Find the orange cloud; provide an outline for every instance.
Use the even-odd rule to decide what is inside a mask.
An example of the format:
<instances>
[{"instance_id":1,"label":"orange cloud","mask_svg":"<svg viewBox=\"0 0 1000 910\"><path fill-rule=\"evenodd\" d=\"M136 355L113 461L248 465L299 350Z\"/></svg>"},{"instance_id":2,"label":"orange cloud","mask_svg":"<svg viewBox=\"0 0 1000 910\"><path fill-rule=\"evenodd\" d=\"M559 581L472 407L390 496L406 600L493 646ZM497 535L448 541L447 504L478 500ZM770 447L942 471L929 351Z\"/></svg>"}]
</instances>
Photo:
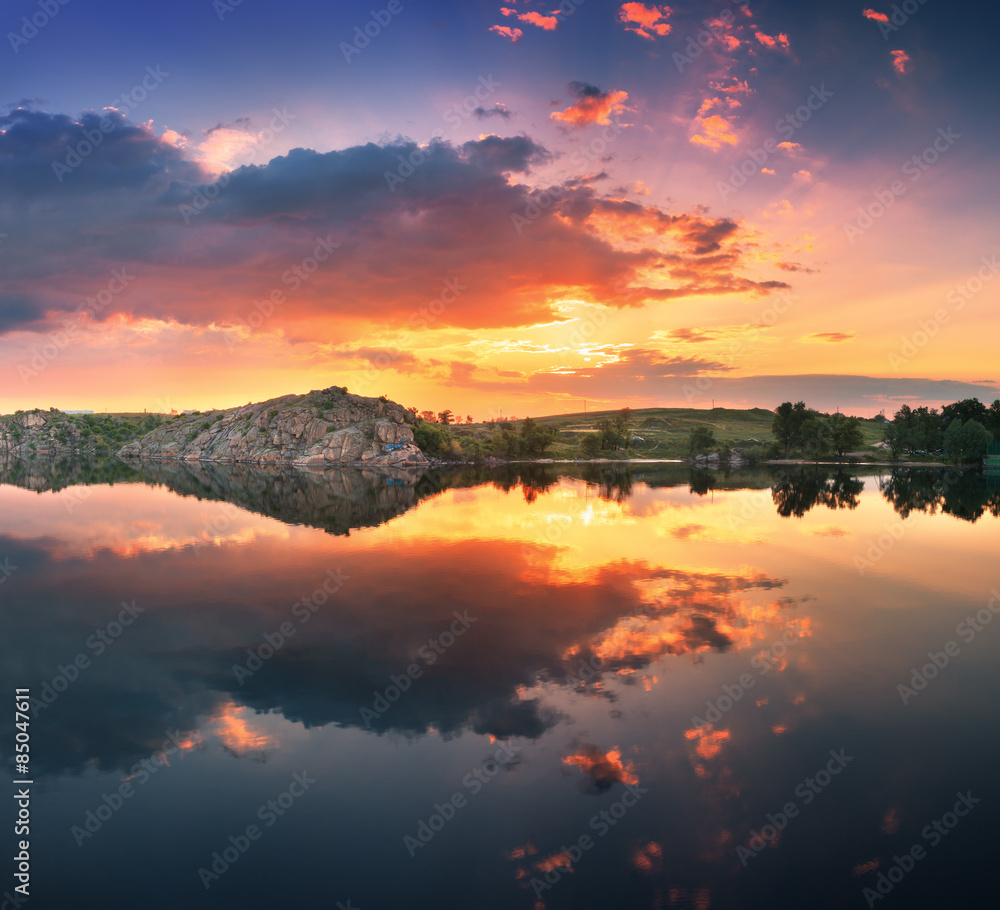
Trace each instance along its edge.
<instances>
[{"instance_id":1,"label":"orange cloud","mask_svg":"<svg viewBox=\"0 0 1000 910\"><path fill-rule=\"evenodd\" d=\"M735 77L727 77L731 82L720 80L710 82L710 87L714 90L729 94L751 94L753 91L746 80L740 80Z\"/></svg>"},{"instance_id":2,"label":"orange cloud","mask_svg":"<svg viewBox=\"0 0 1000 910\"><path fill-rule=\"evenodd\" d=\"M720 115L714 114L706 117L697 117L695 122L699 131L689 139L692 143L702 145L714 149L718 149L724 144L735 145L739 139L731 123Z\"/></svg>"},{"instance_id":3,"label":"orange cloud","mask_svg":"<svg viewBox=\"0 0 1000 910\"><path fill-rule=\"evenodd\" d=\"M597 87L583 82L572 82L569 86L571 92L579 99L564 110L551 113L550 118L567 124L574 128L581 128L591 124L610 125L609 115L624 111L628 93L624 91L603 92Z\"/></svg>"},{"instance_id":4,"label":"orange cloud","mask_svg":"<svg viewBox=\"0 0 1000 910\"><path fill-rule=\"evenodd\" d=\"M906 72L906 66L910 61L911 59L905 51L901 50L891 50L892 64L896 72L903 74Z\"/></svg>"},{"instance_id":5,"label":"orange cloud","mask_svg":"<svg viewBox=\"0 0 1000 910\"><path fill-rule=\"evenodd\" d=\"M789 151L798 151L802 148L801 144L793 142L787 141L783 141L777 145L777 148L782 150Z\"/></svg>"},{"instance_id":6,"label":"orange cloud","mask_svg":"<svg viewBox=\"0 0 1000 910\"><path fill-rule=\"evenodd\" d=\"M643 873L651 873L658 870L662 859L663 851L661 845L655 841L651 841L644 846L639 846L633 856L633 865L636 870Z\"/></svg>"},{"instance_id":7,"label":"orange cloud","mask_svg":"<svg viewBox=\"0 0 1000 910\"><path fill-rule=\"evenodd\" d=\"M718 756L723 744L731 738L731 732L727 730L714 730L711 724L691 729L685 731L685 737L690 740L695 740L695 752L701 759L710 760Z\"/></svg>"},{"instance_id":8,"label":"orange cloud","mask_svg":"<svg viewBox=\"0 0 1000 910\"><path fill-rule=\"evenodd\" d=\"M635 775L632 763L622 763L620 748L613 748L605 754L600 751L596 745L583 745L580 751L564 758L563 763L580 769L591 781L590 788L595 792L603 792L609 789L616 783L635 786L639 783L639 778Z\"/></svg>"},{"instance_id":9,"label":"orange cloud","mask_svg":"<svg viewBox=\"0 0 1000 910\"><path fill-rule=\"evenodd\" d=\"M224 704L214 720L214 727L216 734L226 749L236 755L242 755L252 752L261 752L276 745L275 740L266 734L256 731L246 718L252 711L244 706L237 707L233 701Z\"/></svg>"},{"instance_id":10,"label":"orange cloud","mask_svg":"<svg viewBox=\"0 0 1000 910\"><path fill-rule=\"evenodd\" d=\"M548 872L560 867L566 868L568 871L572 871L572 858L568 852L563 851L546 858L535 864L535 868L542 872Z\"/></svg>"},{"instance_id":11,"label":"orange cloud","mask_svg":"<svg viewBox=\"0 0 1000 910\"><path fill-rule=\"evenodd\" d=\"M619 11L618 20L626 25L626 31L630 31L650 40L654 40L654 36L664 36L670 33L672 27L665 21L672 11L670 7L666 6L647 5L637 2L623 3Z\"/></svg>"},{"instance_id":12,"label":"orange cloud","mask_svg":"<svg viewBox=\"0 0 1000 910\"><path fill-rule=\"evenodd\" d=\"M532 11L521 13L514 9L503 7L500 12L505 16L515 16L519 21L526 22L546 30L554 30L558 24L558 20L555 15L545 16L537 12Z\"/></svg>"},{"instance_id":13,"label":"orange cloud","mask_svg":"<svg viewBox=\"0 0 1000 910\"><path fill-rule=\"evenodd\" d=\"M500 25L494 25L487 29L509 39L515 43L519 41L523 35L523 31L518 28L512 28Z\"/></svg>"},{"instance_id":14,"label":"orange cloud","mask_svg":"<svg viewBox=\"0 0 1000 910\"><path fill-rule=\"evenodd\" d=\"M868 19L880 22L887 23L889 22L889 18L886 14L878 12L872 9L865 9L863 12L863 16Z\"/></svg>"},{"instance_id":15,"label":"orange cloud","mask_svg":"<svg viewBox=\"0 0 1000 910\"><path fill-rule=\"evenodd\" d=\"M852 341L856 338L856 333L852 332L823 332L819 333L814 333L802 339L804 342L833 343L838 343Z\"/></svg>"},{"instance_id":16,"label":"orange cloud","mask_svg":"<svg viewBox=\"0 0 1000 910\"><path fill-rule=\"evenodd\" d=\"M755 31L755 36L762 45L770 49L777 49L779 48L787 50L789 47L789 40L786 34L780 33L776 36L770 36L760 31Z\"/></svg>"}]
</instances>

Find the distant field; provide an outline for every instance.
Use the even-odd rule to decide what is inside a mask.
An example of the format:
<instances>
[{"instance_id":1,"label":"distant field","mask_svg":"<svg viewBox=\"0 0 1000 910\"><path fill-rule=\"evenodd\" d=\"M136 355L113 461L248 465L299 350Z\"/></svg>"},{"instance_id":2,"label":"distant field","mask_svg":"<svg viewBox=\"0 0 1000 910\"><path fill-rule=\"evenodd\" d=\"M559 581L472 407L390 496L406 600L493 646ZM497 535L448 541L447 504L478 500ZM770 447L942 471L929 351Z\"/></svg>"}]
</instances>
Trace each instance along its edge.
<instances>
[{"instance_id":1,"label":"distant field","mask_svg":"<svg viewBox=\"0 0 1000 910\"><path fill-rule=\"evenodd\" d=\"M746 409L720 408L711 409L677 408L634 409L631 425L631 435L643 439L633 444L633 457L663 458L682 458L688 455L688 439L693 427L709 426L721 444L728 444L738 448L751 444L750 439L766 445L774 440L770 429L775 413L762 408ZM533 418L541 425L552 426L560 430L560 437L547 454L549 458L574 458L580 455L580 440L587 434L595 431L597 423L604 418L613 416L618 411L589 411ZM874 420L862 420L866 449L883 438L882 425ZM452 427L453 434L460 437L491 431L491 424L465 424Z\"/></svg>"}]
</instances>

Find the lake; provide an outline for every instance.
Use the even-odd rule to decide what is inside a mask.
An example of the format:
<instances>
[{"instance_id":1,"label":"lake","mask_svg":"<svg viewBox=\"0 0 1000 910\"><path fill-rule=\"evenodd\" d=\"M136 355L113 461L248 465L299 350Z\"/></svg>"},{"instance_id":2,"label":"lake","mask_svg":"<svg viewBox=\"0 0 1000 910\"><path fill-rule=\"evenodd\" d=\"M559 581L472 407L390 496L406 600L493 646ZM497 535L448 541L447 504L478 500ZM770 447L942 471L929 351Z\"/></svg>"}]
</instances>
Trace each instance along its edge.
<instances>
[{"instance_id":1,"label":"lake","mask_svg":"<svg viewBox=\"0 0 1000 910\"><path fill-rule=\"evenodd\" d=\"M127 464L0 461L0 622L5 690L30 689L30 907L177 908L540 908L993 907L1000 674L1000 484L977 473L757 469L728 474L673 465L545 465L429 472L304 471L228 465ZM14 708L3 719L0 750L14 781ZM18 851L10 804L4 846Z\"/></svg>"}]
</instances>

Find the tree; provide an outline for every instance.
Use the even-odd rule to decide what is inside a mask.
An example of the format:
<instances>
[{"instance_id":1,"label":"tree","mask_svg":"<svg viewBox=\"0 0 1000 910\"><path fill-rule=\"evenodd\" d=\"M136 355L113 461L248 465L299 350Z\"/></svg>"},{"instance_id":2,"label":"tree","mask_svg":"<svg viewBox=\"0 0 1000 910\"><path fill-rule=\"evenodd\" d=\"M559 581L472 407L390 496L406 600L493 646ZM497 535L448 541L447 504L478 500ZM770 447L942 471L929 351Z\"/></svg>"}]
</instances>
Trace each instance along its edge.
<instances>
[{"instance_id":1,"label":"tree","mask_svg":"<svg viewBox=\"0 0 1000 910\"><path fill-rule=\"evenodd\" d=\"M452 424L453 420L453 412L450 410L444 410L439 412L437 416L441 424L446 425Z\"/></svg>"},{"instance_id":2,"label":"tree","mask_svg":"<svg viewBox=\"0 0 1000 910\"><path fill-rule=\"evenodd\" d=\"M987 420L985 424L986 428L991 432L994 440L1000 440L1000 398L992 403L987 416Z\"/></svg>"},{"instance_id":3,"label":"tree","mask_svg":"<svg viewBox=\"0 0 1000 910\"><path fill-rule=\"evenodd\" d=\"M816 412L806 411L796 432L796 441L803 453L817 460L823 455L829 452L832 447L831 437L827 420Z\"/></svg>"},{"instance_id":4,"label":"tree","mask_svg":"<svg viewBox=\"0 0 1000 910\"><path fill-rule=\"evenodd\" d=\"M830 445L839 457L846 452L856 449L862 444L864 439L860 419L836 413L828 418L828 426Z\"/></svg>"},{"instance_id":5,"label":"tree","mask_svg":"<svg viewBox=\"0 0 1000 910\"><path fill-rule=\"evenodd\" d=\"M472 415L467 415L466 420L466 424L471 424L473 423L473 419Z\"/></svg>"},{"instance_id":6,"label":"tree","mask_svg":"<svg viewBox=\"0 0 1000 910\"><path fill-rule=\"evenodd\" d=\"M420 416L424 421L429 422L436 422L436 420L434 412L430 410L424 410L420 412Z\"/></svg>"},{"instance_id":7,"label":"tree","mask_svg":"<svg viewBox=\"0 0 1000 910\"><path fill-rule=\"evenodd\" d=\"M689 438L689 455L704 454L714 450L717 443L712 428L705 426L697 426L691 432Z\"/></svg>"},{"instance_id":8,"label":"tree","mask_svg":"<svg viewBox=\"0 0 1000 910\"><path fill-rule=\"evenodd\" d=\"M947 424L956 419L964 423L970 420L974 420L980 424L985 426L989 420L987 407L976 398L970 398L947 405L942 408L942 417Z\"/></svg>"},{"instance_id":9,"label":"tree","mask_svg":"<svg viewBox=\"0 0 1000 910\"><path fill-rule=\"evenodd\" d=\"M631 408L627 407L620 410L612 419L615 429L624 436L630 424L632 416Z\"/></svg>"},{"instance_id":10,"label":"tree","mask_svg":"<svg viewBox=\"0 0 1000 910\"><path fill-rule=\"evenodd\" d=\"M992 440L991 434L981 423L975 420L968 420L964 424L959 420L954 420L949 424L945 433L944 442L945 453L958 461L970 462L981 459L986 453L989 444Z\"/></svg>"},{"instance_id":11,"label":"tree","mask_svg":"<svg viewBox=\"0 0 1000 910\"><path fill-rule=\"evenodd\" d=\"M805 403L800 401L793 405L791 402L783 402L775 411L775 416L772 422L772 433L781 445L786 456L790 448L801 443L801 429L807 413Z\"/></svg>"},{"instance_id":12,"label":"tree","mask_svg":"<svg viewBox=\"0 0 1000 910\"><path fill-rule=\"evenodd\" d=\"M900 456L906 447L906 433L904 428L897 422L893 421L886 424L884 428L884 440L889 447L890 454L891 458L896 459Z\"/></svg>"},{"instance_id":13,"label":"tree","mask_svg":"<svg viewBox=\"0 0 1000 910\"><path fill-rule=\"evenodd\" d=\"M520 447L523 454L529 457L541 457L559 434L558 430L552 427L543 427L538 425L530 416L524 420L521 426L520 441Z\"/></svg>"},{"instance_id":14,"label":"tree","mask_svg":"<svg viewBox=\"0 0 1000 910\"><path fill-rule=\"evenodd\" d=\"M589 458L596 457L601 449L601 438L599 433L589 433L581 439L581 450L584 455Z\"/></svg>"},{"instance_id":15,"label":"tree","mask_svg":"<svg viewBox=\"0 0 1000 910\"><path fill-rule=\"evenodd\" d=\"M449 458L459 454L458 446L447 430L442 426L427 422L421 422L414 430L414 440L416 444L424 453L433 457Z\"/></svg>"}]
</instances>

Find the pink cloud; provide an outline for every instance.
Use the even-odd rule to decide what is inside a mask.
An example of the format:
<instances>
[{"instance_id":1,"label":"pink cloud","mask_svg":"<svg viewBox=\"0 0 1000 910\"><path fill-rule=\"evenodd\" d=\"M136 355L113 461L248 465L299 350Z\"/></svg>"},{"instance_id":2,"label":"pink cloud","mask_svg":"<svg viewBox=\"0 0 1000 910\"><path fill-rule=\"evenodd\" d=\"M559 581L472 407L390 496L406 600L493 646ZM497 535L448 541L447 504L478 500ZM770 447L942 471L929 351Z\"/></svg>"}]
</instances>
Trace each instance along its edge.
<instances>
[{"instance_id":1,"label":"pink cloud","mask_svg":"<svg viewBox=\"0 0 1000 910\"><path fill-rule=\"evenodd\" d=\"M889 18L886 14L878 12L872 9L865 9L863 12L864 17L868 19L884 23L889 23Z\"/></svg>"},{"instance_id":2,"label":"pink cloud","mask_svg":"<svg viewBox=\"0 0 1000 910\"><path fill-rule=\"evenodd\" d=\"M489 30L509 39L514 43L518 42L523 35L523 31L521 29L498 25L494 25L489 28Z\"/></svg>"},{"instance_id":3,"label":"pink cloud","mask_svg":"<svg viewBox=\"0 0 1000 910\"><path fill-rule=\"evenodd\" d=\"M584 83L576 82L570 84L571 90L579 99L564 110L551 113L549 118L565 123L574 128L581 128L591 124L609 125L609 115L626 110L624 102L628 99L628 93L624 91L603 92L595 86Z\"/></svg>"},{"instance_id":4,"label":"pink cloud","mask_svg":"<svg viewBox=\"0 0 1000 910\"><path fill-rule=\"evenodd\" d=\"M554 13L548 16L532 11L521 13L514 9L502 7L500 12L505 16L514 16L520 21L534 25L545 30L555 30L559 21Z\"/></svg>"},{"instance_id":5,"label":"pink cloud","mask_svg":"<svg viewBox=\"0 0 1000 910\"><path fill-rule=\"evenodd\" d=\"M770 36L758 30L754 34L758 41L764 46L770 49L782 49L786 50L790 47L788 37L785 33L780 33L776 36Z\"/></svg>"},{"instance_id":6,"label":"pink cloud","mask_svg":"<svg viewBox=\"0 0 1000 910\"><path fill-rule=\"evenodd\" d=\"M647 5L637 2L627 2L622 5L619 11L618 20L626 25L626 31L631 31L649 40L654 40L654 36L664 36L670 33L672 27L665 21L672 11L670 7L666 6Z\"/></svg>"},{"instance_id":7,"label":"pink cloud","mask_svg":"<svg viewBox=\"0 0 1000 910\"><path fill-rule=\"evenodd\" d=\"M912 60L904 50L894 50L891 51L893 67L897 73L904 74L906 71L906 65Z\"/></svg>"},{"instance_id":8,"label":"pink cloud","mask_svg":"<svg viewBox=\"0 0 1000 910\"><path fill-rule=\"evenodd\" d=\"M695 144L703 145L713 149L719 149L723 144L736 145L738 138L732 124L720 115L714 114L709 116L698 116L696 120L698 132L691 137L690 141Z\"/></svg>"}]
</instances>

